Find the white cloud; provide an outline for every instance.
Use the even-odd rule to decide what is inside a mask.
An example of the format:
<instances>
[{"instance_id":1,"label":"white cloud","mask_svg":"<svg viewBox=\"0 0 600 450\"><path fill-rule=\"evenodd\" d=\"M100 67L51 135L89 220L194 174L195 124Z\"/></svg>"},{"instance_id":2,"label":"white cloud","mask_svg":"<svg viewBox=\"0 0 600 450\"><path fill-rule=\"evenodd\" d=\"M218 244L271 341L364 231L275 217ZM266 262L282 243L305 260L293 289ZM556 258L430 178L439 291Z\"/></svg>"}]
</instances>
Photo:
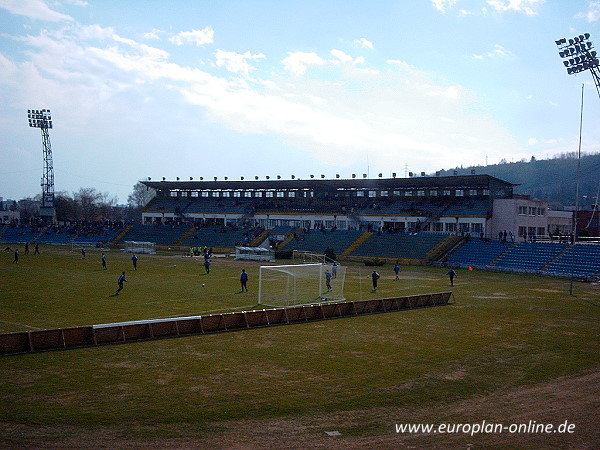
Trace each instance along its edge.
<instances>
[{"instance_id":1,"label":"white cloud","mask_svg":"<svg viewBox=\"0 0 600 450\"><path fill-rule=\"evenodd\" d=\"M415 67L406 62L399 60L387 60L386 63L392 65L393 65L401 69L414 69Z\"/></svg>"},{"instance_id":2,"label":"white cloud","mask_svg":"<svg viewBox=\"0 0 600 450\"><path fill-rule=\"evenodd\" d=\"M478 161L483 147L491 159L499 159L506 154L518 154L518 148L513 138L484 114L473 112L476 101L473 93L459 85L442 84L404 61L388 59L388 64L401 69L378 72L367 66L364 57L353 57L340 50L330 51L333 63L327 70L328 78L302 77L310 67L326 65L326 61L315 53L291 52L281 61L287 73L276 75L277 84L270 80L241 80L237 74L247 75L255 71L250 62L264 58L264 54L238 53L219 50L215 53L216 63L230 72L219 71L209 64L201 69L175 63L166 51L116 34L112 28L78 27L29 37L30 61L22 64L0 57L1 82L22 96L21 103L51 105L53 111L64 111L60 123L75 128L82 127L96 117L123 116L133 108L140 112L140 121L151 107L175 104L181 109L203 116L236 132L258 135L263 134L278 137L289 145L283 149L299 149L309 156L308 163L345 165L358 164L368 151L373 168L381 171L407 161L425 171L432 167L454 167L458 161ZM172 115L175 109L166 106L155 114ZM145 140L162 139L148 129ZM123 120L137 120L135 114ZM158 116L157 124L166 118Z\"/></svg>"},{"instance_id":3,"label":"white cloud","mask_svg":"<svg viewBox=\"0 0 600 450\"><path fill-rule=\"evenodd\" d=\"M374 47L372 42L363 37L361 37L361 38L355 41L355 42L358 46L362 48L366 48L373 49Z\"/></svg>"},{"instance_id":4,"label":"white cloud","mask_svg":"<svg viewBox=\"0 0 600 450\"><path fill-rule=\"evenodd\" d=\"M334 49L329 52L333 56L338 59L330 60L331 63L336 64L340 63L344 65L354 66L365 65L365 58L362 56L355 58L340 50Z\"/></svg>"},{"instance_id":5,"label":"white cloud","mask_svg":"<svg viewBox=\"0 0 600 450\"><path fill-rule=\"evenodd\" d=\"M506 58L515 57L514 53L499 44L495 44L492 50L484 54L474 54L471 56L475 59L481 60L485 58Z\"/></svg>"},{"instance_id":6,"label":"white cloud","mask_svg":"<svg viewBox=\"0 0 600 450\"><path fill-rule=\"evenodd\" d=\"M70 21L74 20L71 16L60 13L49 8L43 0L0 0L0 7L7 10L13 14L25 16L33 19L52 22L65 21Z\"/></svg>"},{"instance_id":7,"label":"white cloud","mask_svg":"<svg viewBox=\"0 0 600 450\"><path fill-rule=\"evenodd\" d=\"M285 85L282 90L267 94L235 80L215 76L202 70L183 67L164 60L147 52L136 57L117 48L98 50L98 55L115 66L153 84L169 83L182 94L187 103L205 108L211 119L242 133L279 135L287 139L290 145L310 152L314 158L329 163L343 161L346 165L363 159L366 150L372 152L373 163L381 167L393 166L401 154L409 155L414 164L424 167L434 160L438 166L452 166L458 153L465 159L476 159L484 145L491 156L513 151L516 145L509 136L481 115L466 114L464 106L473 94L458 85L446 86L438 84L423 73L415 70L385 75L373 73L373 83L368 83L368 89L357 89L353 82L341 78L339 82L296 79L293 85ZM314 54L290 54L286 63L291 74L303 74L308 64L324 64L323 60ZM332 51L338 60L350 66L363 60L353 58L341 51Z\"/></svg>"},{"instance_id":8,"label":"white cloud","mask_svg":"<svg viewBox=\"0 0 600 450\"><path fill-rule=\"evenodd\" d=\"M450 8L454 6L457 2L457 0L431 0L433 4L434 7L439 11L443 13L444 13Z\"/></svg>"},{"instance_id":9,"label":"white cloud","mask_svg":"<svg viewBox=\"0 0 600 450\"><path fill-rule=\"evenodd\" d=\"M159 36L165 32L159 29L154 29L150 32L144 33L144 38L148 39L152 39L159 40L162 38Z\"/></svg>"},{"instance_id":10,"label":"white cloud","mask_svg":"<svg viewBox=\"0 0 600 450\"><path fill-rule=\"evenodd\" d=\"M586 12L577 14L576 17L578 18L582 18L586 19L589 23L597 22L600 18L600 1L590 1L588 5L588 9Z\"/></svg>"},{"instance_id":11,"label":"white cloud","mask_svg":"<svg viewBox=\"0 0 600 450\"><path fill-rule=\"evenodd\" d=\"M489 5L495 10L501 12L508 11L521 12L527 15L536 15L539 8L544 4L546 0L488 0L487 3Z\"/></svg>"},{"instance_id":12,"label":"white cloud","mask_svg":"<svg viewBox=\"0 0 600 450\"><path fill-rule=\"evenodd\" d=\"M202 46L206 44L214 43L214 30L210 27L206 27L201 30L194 30L187 32L181 32L174 36L168 39L173 43L179 46L189 43L193 44L197 46Z\"/></svg>"},{"instance_id":13,"label":"white cloud","mask_svg":"<svg viewBox=\"0 0 600 450\"><path fill-rule=\"evenodd\" d=\"M136 42L135 40L123 38L117 35L113 35L113 39L117 42L120 42L126 44L131 47L140 51L143 56L147 56L154 59L160 60L164 60L168 59L169 55L167 51Z\"/></svg>"},{"instance_id":14,"label":"white cloud","mask_svg":"<svg viewBox=\"0 0 600 450\"><path fill-rule=\"evenodd\" d=\"M252 54L248 51L243 54L233 52L229 52L221 50L217 50L215 54L216 58L216 65L219 67L224 67L231 72L248 76L251 70L258 70L248 63L248 60L256 60L265 58L265 55L261 53L257 54Z\"/></svg>"},{"instance_id":15,"label":"white cloud","mask_svg":"<svg viewBox=\"0 0 600 450\"><path fill-rule=\"evenodd\" d=\"M538 139L534 138L529 138L527 141L528 145L533 146L539 143Z\"/></svg>"},{"instance_id":16,"label":"white cloud","mask_svg":"<svg viewBox=\"0 0 600 450\"><path fill-rule=\"evenodd\" d=\"M325 64L325 61L315 53L299 52L289 52L287 57L281 60L286 71L296 76L301 76L305 74L309 66L320 66Z\"/></svg>"}]
</instances>

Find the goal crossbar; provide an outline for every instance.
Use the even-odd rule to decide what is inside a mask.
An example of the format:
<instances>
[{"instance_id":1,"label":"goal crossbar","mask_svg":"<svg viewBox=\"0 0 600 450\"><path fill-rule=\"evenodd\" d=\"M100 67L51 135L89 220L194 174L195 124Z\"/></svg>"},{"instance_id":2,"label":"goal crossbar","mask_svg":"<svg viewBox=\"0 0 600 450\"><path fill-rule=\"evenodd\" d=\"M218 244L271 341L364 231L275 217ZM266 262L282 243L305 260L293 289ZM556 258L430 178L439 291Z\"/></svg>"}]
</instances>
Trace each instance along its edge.
<instances>
[{"instance_id":1,"label":"goal crossbar","mask_svg":"<svg viewBox=\"0 0 600 450\"><path fill-rule=\"evenodd\" d=\"M260 266L258 285L258 304L272 306L285 306L344 300L343 292L345 277L345 267L316 263L310 264L297 264L274 266Z\"/></svg>"}]
</instances>

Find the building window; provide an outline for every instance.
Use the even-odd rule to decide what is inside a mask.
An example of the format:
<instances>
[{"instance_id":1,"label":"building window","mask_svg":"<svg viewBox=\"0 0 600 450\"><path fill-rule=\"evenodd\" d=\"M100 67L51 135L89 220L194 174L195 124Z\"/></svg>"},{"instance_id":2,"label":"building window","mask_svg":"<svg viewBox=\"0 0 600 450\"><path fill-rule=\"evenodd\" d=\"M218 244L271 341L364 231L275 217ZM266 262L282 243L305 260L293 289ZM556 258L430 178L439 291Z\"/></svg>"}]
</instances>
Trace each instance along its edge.
<instances>
[{"instance_id":1,"label":"building window","mask_svg":"<svg viewBox=\"0 0 600 450\"><path fill-rule=\"evenodd\" d=\"M490 194L490 190L488 189L484 189L482 192L483 195L485 196L489 196Z\"/></svg>"},{"instance_id":2,"label":"building window","mask_svg":"<svg viewBox=\"0 0 600 450\"><path fill-rule=\"evenodd\" d=\"M170 197L177 197L177 192L175 191L170 191Z\"/></svg>"},{"instance_id":3,"label":"building window","mask_svg":"<svg viewBox=\"0 0 600 450\"><path fill-rule=\"evenodd\" d=\"M527 228L523 226L519 226L518 229L518 235L522 237L526 237L527 235Z\"/></svg>"},{"instance_id":4,"label":"building window","mask_svg":"<svg viewBox=\"0 0 600 450\"><path fill-rule=\"evenodd\" d=\"M477 190L476 189L473 189L469 190L469 195L474 196L478 195L477 194Z\"/></svg>"},{"instance_id":5,"label":"building window","mask_svg":"<svg viewBox=\"0 0 600 450\"><path fill-rule=\"evenodd\" d=\"M443 232L443 223L439 222L434 222L433 225L433 231L436 232Z\"/></svg>"},{"instance_id":6,"label":"building window","mask_svg":"<svg viewBox=\"0 0 600 450\"><path fill-rule=\"evenodd\" d=\"M224 191L223 193L222 191L222 196L225 197L230 197L230 192L228 191Z\"/></svg>"},{"instance_id":7,"label":"building window","mask_svg":"<svg viewBox=\"0 0 600 450\"><path fill-rule=\"evenodd\" d=\"M273 191L267 191L266 193L266 197L268 198L272 198L273 196Z\"/></svg>"},{"instance_id":8,"label":"building window","mask_svg":"<svg viewBox=\"0 0 600 450\"><path fill-rule=\"evenodd\" d=\"M364 192L362 191L356 191L356 196L359 197L364 197Z\"/></svg>"},{"instance_id":9,"label":"building window","mask_svg":"<svg viewBox=\"0 0 600 450\"><path fill-rule=\"evenodd\" d=\"M538 215L542 216L545 215L545 211L544 208L538 208Z\"/></svg>"},{"instance_id":10,"label":"building window","mask_svg":"<svg viewBox=\"0 0 600 450\"><path fill-rule=\"evenodd\" d=\"M537 230L537 235L545 235L545 228L543 227L538 227Z\"/></svg>"},{"instance_id":11,"label":"building window","mask_svg":"<svg viewBox=\"0 0 600 450\"><path fill-rule=\"evenodd\" d=\"M455 194L457 197L464 196L464 190L461 189L457 189L455 192Z\"/></svg>"},{"instance_id":12,"label":"building window","mask_svg":"<svg viewBox=\"0 0 600 450\"><path fill-rule=\"evenodd\" d=\"M181 197L188 197L188 192L186 191L182 191L181 193Z\"/></svg>"},{"instance_id":13,"label":"building window","mask_svg":"<svg viewBox=\"0 0 600 450\"><path fill-rule=\"evenodd\" d=\"M405 191L405 196L409 197L413 195L413 192L411 191Z\"/></svg>"},{"instance_id":14,"label":"building window","mask_svg":"<svg viewBox=\"0 0 600 450\"><path fill-rule=\"evenodd\" d=\"M276 193L276 197L280 198L284 197L284 192L282 191L277 191Z\"/></svg>"},{"instance_id":15,"label":"building window","mask_svg":"<svg viewBox=\"0 0 600 450\"><path fill-rule=\"evenodd\" d=\"M368 196L371 197L376 197L377 192L375 191L368 191Z\"/></svg>"},{"instance_id":16,"label":"building window","mask_svg":"<svg viewBox=\"0 0 600 450\"><path fill-rule=\"evenodd\" d=\"M534 207L529 207L529 215L531 216L535 216L536 214L536 208Z\"/></svg>"},{"instance_id":17,"label":"building window","mask_svg":"<svg viewBox=\"0 0 600 450\"><path fill-rule=\"evenodd\" d=\"M401 194L401 192L396 190L394 192L393 190L393 195L396 196L400 196Z\"/></svg>"},{"instance_id":18,"label":"building window","mask_svg":"<svg viewBox=\"0 0 600 450\"><path fill-rule=\"evenodd\" d=\"M471 226L471 232L474 233L480 233L483 231L483 227L481 223L472 223Z\"/></svg>"},{"instance_id":19,"label":"building window","mask_svg":"<svg viewBox=\"0 0 600 450\"><path fill-rule=\"evenodd\" d=\"M254 194L255 197L263 197L263 192L261 191L255 191Z\"/></svg>"},{"instance_id":20,"label":"building window","mask_svg":"<svg viewBox=\"0 0 600 450\"><path fill-rule=\"evenodd\" d=\"M527 207L525 206L519 206L518 209L518 214L521 215L526 215L527 211Z\"/></svg>"},{"instance_id":21,"label":"building window","mask_svg":"<svg viewBox=\"0 0 600 450\"><path fill-rule=\"evenodd\" d=\"M443 193L444 196L449 196L451 195L451 191L449 190L444 190Z\"/></svg>"},{"instance_id":22,"label":"building window","mask_svg":"<svg viewBox=\"0 0 600 450\"><path fill-rule=\"evenodd\" d=\"M417 196L425 196L425 192L424 190L421 190L417 191Z\"/></svg>"},{"instance_id":23,"label":"building window","mask_svg":"<svg viewBox=\"0 0 600 450\"><path fill-rule=\"evenodd\" d=\"M388 191L381 191L380 195L383 197L387 197L388 195Z\"/></svg>"},{"instance_id":24,"label":"building window","mask_svg":"<svg viewBox=\"0 0 600 450\"><path fill-rule=\"evenodd\" d=\"M429 192L430 196L436 196L438 195L438 191L436 190L432 190Z\"/></svg>"},{"instance_id":25,"label":"building window","mask_svg":"<svg viewBox=\"0 0 600 450\"><path fill-rule=\"evenodd\" d=\"M459 226L459 231L463 233L469 233L470 231L470 224L468 223L460 223Z\"/></svg>"},{"instance_id":26,"label":"building window","mask_svg":"<svg viewBox=\"0 0 600 450\"><path fill-rule=\"evenodd\" d=\"M293 198L296 196L296 192L295 191L291 191L288 193L288 197Z\"/></svg>"},{"instance_id":27,"label":"building window","mask_svg":"<svg viewBox=\"0 0 600 450\"><path fill-rule=\"evenodd\" d=\"M233 194L234 197L239 197L241 196L241 192L239 191L234 191Z\"/></svg>"},{"instance_id":28,"label":"building window","mask_svg":"<svg viewBox=\"0 0 600 450\"><path fill-rule=\"evenodd\" d=\"M455 232L456 230L456 223L452 222L450 223L446 223L446 232Z\"/></svg>"},{"instance_id":29,"label":"building window","mask_svg":"<svg viewBox=\"0 0 600 450\"><path fill-rule=\"evenodd\" d=\"M197 191L192 191L191 193L191 197L195 198L194 197L198 198L197 197L199 196L199 192Z\"/></svg>"},{"instance_id":30,"label":"building window","mask_svg":"<svg viewBox=\"0 0 600 450\"><path fill-rule=\"evenodd\" d=\"M212 193L212 197L219 197L220 192L217 191L213 191Z\"/></svg>"},{"instance_id":31,"label":"building window","mask_svg":"<svg viewBox=\"0 0 600 450\"><path fill-rule=\"evenodd\" d=\"M245 191L244 193L244 197L251 197L252 195L252 191Z\"/></svg>"},{"instance_id":32,"label":"building window","mask_svg":"<svg viewBox=\"0 0 600 450\"><path fill-rule=\"evenodd\" d=\"M209 196L209 192L207 191L202 191L201 194L202 197L207 197Z\"/></svg>"}]
</instances>

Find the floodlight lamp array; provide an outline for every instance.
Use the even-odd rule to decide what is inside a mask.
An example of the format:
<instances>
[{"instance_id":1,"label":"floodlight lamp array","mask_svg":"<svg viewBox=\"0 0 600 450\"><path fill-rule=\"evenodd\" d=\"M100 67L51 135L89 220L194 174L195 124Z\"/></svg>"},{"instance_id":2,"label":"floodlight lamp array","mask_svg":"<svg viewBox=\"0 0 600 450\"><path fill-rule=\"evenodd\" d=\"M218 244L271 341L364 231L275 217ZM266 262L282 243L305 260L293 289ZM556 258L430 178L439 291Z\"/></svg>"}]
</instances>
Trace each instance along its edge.
<instances>
[{"instance_id":1,"label":"floodlight lamp array","mask_svg":"<svg viewBox=\"0 0 600 450\"><path fill-rule=\"evenodd\" d=\"M563 38L555 41L559 51L559 56L563 58L563 62L568 74L574 74L582 72L586 70L597 68L600 64L597 53L593 48L593 43L589 40L590 36L589 32L570 39Z\"/></svg>"},{"instance_id":2,"label":"floodlight lamp array","mask_svg":"<svg viewBox=\"0 0 600 450\"><path fill-rule=\"evenodd\" d=\"M51 114L49 109L35 110L37 109L29 109L28 114L29 126L37 128L52 128L52 121Z\"/></svg>"}]
</instances>

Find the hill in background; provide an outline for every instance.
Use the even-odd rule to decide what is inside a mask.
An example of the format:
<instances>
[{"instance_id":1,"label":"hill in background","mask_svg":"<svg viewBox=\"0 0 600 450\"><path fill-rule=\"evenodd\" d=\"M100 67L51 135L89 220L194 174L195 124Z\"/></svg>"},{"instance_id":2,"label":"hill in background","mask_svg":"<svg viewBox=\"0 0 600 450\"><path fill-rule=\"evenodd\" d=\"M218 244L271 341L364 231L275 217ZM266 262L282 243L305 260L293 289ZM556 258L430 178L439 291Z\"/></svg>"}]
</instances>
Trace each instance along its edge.
<instances>
[{"instance_id":1,"label":"hill in background","mask_svg":"<svg viewBox=\"0 0 600 450\"><path fill-rule=\"evenodd\" d=\"M452 176L456 170L457 175L469 175L473 169L476 174L487 174L518 185L513 191L517 194L529 195L534 198L548 202L553 209L561 209L575 206L577 171L578 160L576 153L560 155L552 159L536 160L533 156L530 161L510 162L503 160L498 164L482 166L459 167L447 170L440 170L440 176ZM600 188L600 153L590 155L582 155L581 160L580 197L580 209L591 209L596 202Z\"/></svg>"}]
</instances>

